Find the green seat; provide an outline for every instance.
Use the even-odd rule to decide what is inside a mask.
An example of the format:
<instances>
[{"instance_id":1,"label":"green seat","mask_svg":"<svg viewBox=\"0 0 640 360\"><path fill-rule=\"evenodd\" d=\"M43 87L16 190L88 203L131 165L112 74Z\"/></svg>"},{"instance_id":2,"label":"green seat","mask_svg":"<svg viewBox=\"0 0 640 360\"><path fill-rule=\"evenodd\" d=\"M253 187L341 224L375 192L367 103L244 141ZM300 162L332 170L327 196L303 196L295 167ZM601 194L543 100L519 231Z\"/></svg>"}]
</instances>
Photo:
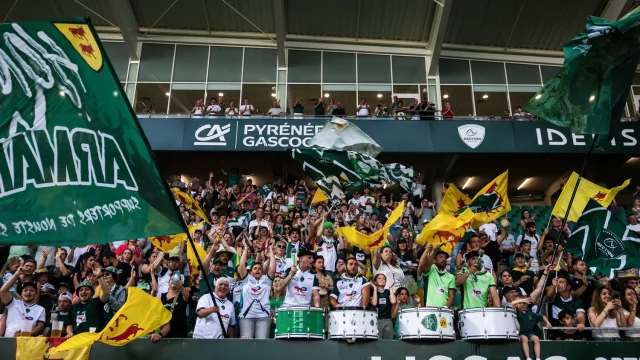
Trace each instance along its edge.
<instances>
[{"instance_id":1,"label":"green seat","mask_svg":"<svg viewBox=\"0 0 640 360\"><path fill-rule=\"evenodd\" d=\"M516 212L518 212L518 214L521 210L520 206L516 205L512 205L511 207L511 211Z\"/></svg>"},{"instance_id":2,"label":"green seat","mask_svg":"<svg viewBox=\"0 0 640 360\"><path fill-rule=\"evenodd\" d=\"M544 206L539 205L535 205L534 207L533 205L533 210L536 211L540 211L544 210Z\"/></svg>"},{"instance_id":3,"label":"green seat","mask_svg":"<svg viewBox=\"0 0 640 360\"><path fill-rule=\"evenodd\" d=\"M532 207L528 205L524 205L521 207L522 211L527 210L529 210L530 213L532 211Z\"/></svg>"}]
</instances>

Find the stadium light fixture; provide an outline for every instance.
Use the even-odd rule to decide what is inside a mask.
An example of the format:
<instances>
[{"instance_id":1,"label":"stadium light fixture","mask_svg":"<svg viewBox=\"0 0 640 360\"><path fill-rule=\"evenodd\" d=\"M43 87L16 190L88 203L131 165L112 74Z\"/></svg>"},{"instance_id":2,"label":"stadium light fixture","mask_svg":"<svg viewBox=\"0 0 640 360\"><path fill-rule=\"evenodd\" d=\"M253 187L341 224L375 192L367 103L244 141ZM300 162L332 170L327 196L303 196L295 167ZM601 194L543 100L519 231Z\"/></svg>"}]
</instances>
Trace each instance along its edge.
<instances>
[{"instance_id":1,"label":"stadium light fixture","mask_svg":"<svg viewBox=\"0 0 640 360\"><path fill-rule=\"evenodd\" d=\"M220 92L219 94L218 92L218 96L224 96L224 93Z\"/></svg>"},{"instance_id":2,"label":"stadium light fixture","mask_svg":"<svg viewBox=\"0 0 640 360\"><path fill-rule=\"evenodd\" d=\"M382 98L383 96L383 95L379 93L378 95L377 93L377 98Z\"/></svg>"},{"instance_id":3,"label":"stadium light fixture","mask_svg":"<svg viewBox=\"0 0 640 360\"><path fill-rule=\"evenodd\" d=\"M275 98L277 95L276 93L272 93L271 96Z\"/></svg>"},{"instance_id":4,"label":"stadium light fixture","mask_svg":"<svg viewBox=\"0 0 640 360\"><path fill-rule=\"evenodd\" d=\"M462 187L463 190L467 188L465 187L468 187L472 179L472 177L469 177L466 181L464 185Z\"/></svg>"},{"instance_id":5,"label":"stadium light fixture","mask_svg":"<svg viewBox=\"0 0 640 360\"><path fill-rule=\"evenodd\" d=\"M489 95L485 94L481 97L484 99L488 99Z\"/></svg>"},{"instance_id":6,"label":"stadium light fixture","mask_svg":"<svg viewBox=\"0 0 640 360\"><path fill-rule=\"evenodd\" d=\"M595 95L591 95L589 98L589 102L593 102L594 101L596 97Z\"/></svg>"},{"instance_id":7,"label":"stadium light fixture","mask_svg":"<svg viewBox=\"0 0 640 360\"><path fill-rule=\"evenodd\" d=\"M170 93L168 92L165 93L166 96L170 96Z\"/></svg>"},{"instance_id":8,"label":"stadium light fixture","mask_svg":"<svg viewBox=\"0 0 640 360\"><path fill-rule=\"evenodd\" d=\"M449 95L448 94L444 94L443 97L444 99L448 99L449 97Z\"/></svg>"},{"instance_id":9,"label":"stadium light fixture","mask_svg":"<svg viewBox=\"0 0 640 360\"><path fill-rule=\"evenodd\" d=\"M330 94L329 93L325 93L324 96L326 98L330 97Z\"/></svg>"},{"instance_id":10,"label":"stadium light fixture","mask_svg":"<svg viewBox=\"0 0 640 360\"><path fill-rule=\"evenodd\" d=\"M538 100L543 96L541 94L537 94L535 97L536 100Z\"/></svg>"},{"instance_id":11,"label":"stadium light fixture","mask_svg":"<svg viewBox=\"0 0 640 360\"><path fill-rule=\"evenodd\" d=\"M525 186L530 180L530 178L526 178L518 187L517 190L519 190Z\"/></svg>"}]
</instances>

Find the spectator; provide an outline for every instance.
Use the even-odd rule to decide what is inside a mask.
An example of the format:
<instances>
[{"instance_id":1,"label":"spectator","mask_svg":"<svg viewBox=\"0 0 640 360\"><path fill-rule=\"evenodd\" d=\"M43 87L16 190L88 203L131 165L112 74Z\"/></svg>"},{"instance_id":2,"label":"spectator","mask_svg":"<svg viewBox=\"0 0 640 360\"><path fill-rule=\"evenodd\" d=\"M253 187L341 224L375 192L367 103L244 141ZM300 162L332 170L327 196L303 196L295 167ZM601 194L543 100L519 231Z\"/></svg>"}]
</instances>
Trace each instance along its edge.
<instances>
[{"instance_id":1,"label":"spectator","mask_svg":"<svg viewBox=\"0 0 640 360\"><path fill-rule=\"evenodd\" d=\"M202 99L198 99L196 102L194 107L192 108L191 113L194 115L200 116L205 114L205 110L206 110L203 104L203 100Z\"/></svg>"},{"instance_id":2,"label":"spectator","mask_svg":"<svg viewBox=\"0 0 640 360\"><path fill-rule=\"evenodd\" d=\"M111 289L106 305L104 307L105 312L104 323L108 323L116 312L124 305L127 295L127 289L119 284L118 283L118 271L115 267L109 266L103 270L102 274L105 282L109 289ZM133 268L127 276L128 277L133 277L132 283L135 283L135 275L131 276L131 272L135 274L135 268Z\"/></svg>"},{"instance_id":3,"label":"spectator","mask_svg":"<svg viewBox=\"0 0 640 360\"><path fill-rule=\"evenodd\" d=\"M424 301L425 306L432 307L442 307L451 308L455 299L456 290L455 277L450 273L446 271L446 263L449 255L438 247L434 248L431 244L428 244L420 259L418 272L418 276L422 277Z\"/></svg>"},{"instance_id":4,"label":"spectator","mask_svg":"<svg viewBox=\"0 0 640 360\"><path fill-rule=\"evenodd\" d=\"M526 232L518 237L516 241L516 251L523 251L521 250L523 240L528 240L531 245L531 249L528 254L530 256L535 259L537 255L537 246L540 238L536 234L536 225L534 221L529 221L526 225Z\"/></svg>"},{"instance_id":5,"label":"spectator","mask_svg":"<svg viewBox=\"0 0 640 360\"><path fill-rule=\"evenodd\" d=\"M212 97L210 101L210 105L206 107L206 113L209 115L218 115L222 114L222 109L220 105L218 105L217 100L216 98Z\"/></svg>"},{"instance_id":6,"label":"spectator","mask_svg":"<svg viewBox=\"0 0 640 360\"><path fill-rule=\"evenodd\" d=\"M579 258L575 258L572 262L573 277L571 281L571 290L572 288L571 296L581 299L587 309L591 308L592 304L591 303L593 296L597 286L595 282L588 279L587 273L588 269L587 264Z\"/></svg>"},{"instance_id":7,"label":"spectator","mask_svg":"<svg viewBox=\"0 0 640 360\"><path fill-rule=\"evenodd\" d=\"M529 346L528 343L530 339L534 344L534 353L536 360L540 360L540 340L538 336L534 334L535 327L540 321L544 321L547 328L551 328L552 326L544 315L532 312L526 303L522 302L517 305L517 319L519 326L519 335L522 346L523 353L526 359L530 360ZM521 295L516 296L516 300L524 299L525 297Z\"/></svg>"},{"instance_id":8,"label":"spectator","mask_svg":"<svg viewBox=\"0 0 640 360\"><path fill-rule=\"evenodd\" d=\"M371 109L366 99L362 97L359 105L356 110L356 115L359 117L369 117L371 114Z\"/></svg>"},{"instance_id":9,"label":"spectator","mask_svg":"<svg viewBox=\"0 0 640 360\"><path fill-rule=\"evenodd\" d=\"M372 291L371 305L376 307L378 312L378 321L377 325L378 329L378 339L394 339L394 328L393 321L391 317L391 312L396 303L396 298L394 293L390 291L392 283L387 284L386 278L384 274L377 274L374 279L374 288Z\"/></svg>"},{"instance_id":10,"label":"spectator","mask_svg":"<svg viewBox=\"0 0 640 360\"><path fill-rule=\"evenodd\" d=\"M106 323L104 321L105 315L104 305L106 304L110 294L110 289L104 280L101 268L96 265L92 274L96 277L100 287L100 295L94 298L95 292L92 282L86 281L81 282L76 288L76 294L79 300L77 303L72 306L69 316L70 322L66 328L67 337L82 333L93 331L98 333Z\"/></svg>"},{"instance_id":11,"label":"spectator","mask_svg":"<svg viewBox=\"0 0 640 360\"><path fill-rule=\"evenodd\" d=\"M318 116L324 116L325 112L324 98L323 97L319 97L317 102L314 106L315 115Z\"/></svg>"},{"instance_id":12,"label":"spectator","mask_svg":"<svg viewBox=\"0 0 640 360\"><path fill-rule=\"evenodd\" d=\"M379 101L375 109L374 108L374 112L373 116L378 117L385 117L389 115L389 111L387 107L385 105L383 101Z\"/></svg>"},{"instance_id":13,"label":"spectator","mask_svg":"<svg viewBox=\"0 0 640 360\"><path fill-rule=\"evenodd\" d=\"M633 206L631 210L633 215L640 219L640 199L634 199Z\"/></svg>"},{"instance_id":14,"label":"spectator","mask_svg":"<svg viewBox=\"0 0 640 360\"><path fill-rule=\"evenodd\" d=\"M25 270L24 266L18 268L8 281L1 286L0 291L0 299L6 307L6 325L4 333L4 337L16 337L21 335L20 333L25 330L23 327L23 321L31 321L30 328L30 337L40 336L44 332L46 317L46 309L36 303L36 296L38 292L38 285L33 282L22 282L17 287L17 292L20 296L20 299L14 298L11 294L10 290L19 279Z\"/></svg>"},{"instance_id":15,"label":"spectator","mask_svg":"<svg viewBox=\"0 0 640 360\"><path fill-rule=\"evenodd\" d=\"M463 309L467 309L488 307L490 298L493 307L501 307L501 303L498 296L495 279L491 271L487 271L479 257L479 252L474 250L465 255L467 266L463 267L456 276L456 286L462 286Z\"/></svg>"},{"instance_id":16,"label":"spectator","mask_svg":"<svg viewBox=\"0 0 640 360\"><path fill-rule=\"evenodd\" d=\"M76 265L74 273L73 283L75 288L77 289L80 283L85 280L87 274L93 273L93 271L95 260L95 256L91 253L84 253L80 258Z\"/></svg>"},{"instance_id":17,"label":"spectator","mask_svg":"<svg viewBox=\"0 0 640 360\"><path fill-rule=\"evenodd\" d=\"M193 334L193 338L200 339L217 339L223 337L223 330L229 338L234 338L234 329L236 322L234 307L227 298L230 290L230 279L223 277L217 280L215 284L215 303L210 294L206 294L199 299L196 308L197 320ZM220 321L224 326L224 331L221 327Z\"/></svg>"},{"instance_id":18,"label":"spectator","mask_svg":"<svg viewBox=\"0 0 640 360\"><path fill-rule=\"evenodd\" d=\"M521 118L525 116L525 114L522 110L522 107L518 105L515 110L514 113L514 119L517 120L521 120Z\"/></svg>"},{"instance_id":19,"label":"spectator","mask_svg":"<svg viewBox=\"0 0 640 360\"><path fill-rule=\"evenodd\" d=\"M275 97L272 101L272 104L270 108L267 112L266 115L273 116L279 116L281 113L282 112L281 107L279 102Z\"/></svg>"},{"instance_id":20,"label":"spectator","mask_svg":"<svg viewBox=\"0 0 640 360\"><path fill-rule=\"evenodd\" d=\"M332 116L334 112L337 107L334 102L335 101L331 99L329 102L329 104L327 107L326 112L327 110L326 115Z\"/></svg>"},{"instance_id":21,"label":"spectator","mask_svg":"<svg viewBox=\"0 0 640 360\"><path fill-rule=\"evenodd\" d=\"M525 256L521 253L517 253L514 258L515 266L511 271L511 275L514 281L514 285L522 288L527 294L531 294L533 290L533 280L536 275L526 267Z\"/></svg>"},{"instance_id":22,"label":"spectator","mask_svg":"<svg viewBox=\"0 0 640 360\"><path fill-rule=\"evenodd\" d=\"M521 219L519 225L523 232L527 232L527 224L531 222L535 222L535 217L531 217L530 214L529 210L525 209L524 208L521 212Z\"/></svg>"},{"instance_id":23,"label":"spectator","mask_svg":"<svg viewBox=\"0 0 640 360\"><path fill-rule=\"evenodd\" d=\"M250 99L246 98L244 100L244 104L240 106L239 110L239 114L243 116L251 116L254 112L258 112L257 111L254 107L254 106L249 104L249 100Z\"/></svg>"},{"instance_id":24,"label":"spectator","mask_svg":"<svg viewBox=\"0 0 640 360\"><path fill-rule=\"evenodd\" d=\"M398 318L400 310L404 309L411 308L411 305L409 301L409 293L408 289L404 287L399 287L395 293L397 301L394 305L391 312L391 318L396 320ZM400 329L399 322L395 321L394 330L396 340L399 339L400 333ZM418 304L420 300L418 296L414 294L414 301Z\"/></svg>"},{"instance_id":25,"label":"spectator","mask_svg":"<svg viewBox=\"0 0 640 360\"><path fill-rule=\"evenodd\" d=\"M625 336L628 341L640 341L640 320L637 314L638 296L634 289L630 288L624 288L622 292L623 294L622 300L623 316L625 326L633 329L625 332Z\"/></svg>"},{"instance_id":26,"label":"spectator","mask_svg":"<svg viewBox=\"0 0 640 360\"><path fill-rule=\"evenodd\" d=\"M397 265L397 261L393 254L392 246L386 245L376 250L372 262L374 276L380 273L384 274L386 279L393 283L392 292L405 285L404 277L404 273L401 268Z\"/></svg>"},{"instance_id":27,"label":"spectator","mask_svg":"<svg viewBox=\"0 0 640 360\"><path fill-rule=\"evenodd\" d=\"M303 117L304 106L303 103L303 99L297 97L292 107L292 112L295 118L296 117Z\"/></svg>"},{"instance_id":28,"label":"spectator","mask_svg":"<svg viewBox=\"0 0 640 360\"><path fill-rule=\"evenodd\" d=\"M512 118L510 114L509 110L504 110L503 114L501 118L501 120L511 120Z\"/></svg>"},{"instance_id":29,"label":"spectator","mask_svg":"<svg viewBox=\"0 0 640 360\"><path fill-rule=\"evenodd\" d=\"M268 247L268 253L270 264L268 271L264 275L262 263L252 263L250 275L247 271L246 263L248 255L248 248L245 247L238 268L238 272L240 279L237 286L242 288L242 307L240 310L240 334L242 338L253 339L268 339L271 319L269 298L272 282L275 276L276 266L275 256L272 248Z\"/></svg>"},{"instance_id":30,"label":"spectator","mask_svg":"<svg viewBox=\"0 0 640 360\"><path fill-rule=\"evenodd\" d=\"M589 321L593 327L605 329L609 328L624 327L625 321L621 300L618 298L612 298L610 289L606 287L600 287L594 293L592 299L592 306L588 310ZM592 333L596 341L620 341L620 334L618 330L593 330Z\"/></svg>"},{"instance_id":31,"label":"spectator","mask_svg":"<svg viewBox=\"0 0 640 360\"><path fill-rule=\"evenodd\" d=\"M304 249L300 249L297 254L298 266L293 266L285 272L285 277L281 285L286 287L286 296L282 306L308 306L313 299L313 306L320 307L319 284L317 277L311 272L313 263L314 253ZM291 234L294 234L293 229Z\"/></svg>"},{"instance_id":32,"label":"spectator","mask_svg":"<svg viewBox=\"0 0 640 360\"><path fill-rule=\"evenodd\" d=\"M371 289L369 281L362 275L358 273L358 264L356 258L348 258L346 265L346 272L337 280L330 296L330 300L332 307L366 307L369 303L371 299Z\"/></svg>"},{"instance_id":33,"label":"spectator","mask_svg":"<svg viewBox=\"0 0 640 360\"><path fill-rule=\"evenodd\" d=\"M559 312L563 310L569 311L576 314L577 330L579 331L583 331L586 323L584 304L580 299L573 298L571 295L571 288L569 276L566 272L558 272L556 277L552 279L552 285L546 288L546 295L547 301L550 305L550 312L551 316L549 320L555 326L561 326L560 320L558 317Z\"/></svg>"},{"instance_id":34,"label":"spectator","mask_svg":"<svg viewBox=\"0 0 640 360\"><path fill-rule=\"evenodd\" d=\"M240 115L239 114L238 108L236 108L236 105L234 100L231 100L229 104L229 107L225 109L225 114L229 117L236 116Z\"/></svg>"},{"instance_id":35,"label":"spectator","mask_svg":"<svg viewBox=\"0 0 640 360\"><path fill-rule=\"evenodd\" d=\"M558 340L581 341L586 340L585 332L581 332L571 329L563 329L565 330L558 331L554 337ZM574 327L575 314L568 310L563 310L559 312L558 316L563 327Z\"/></svg>"},{"instance_id":36,"label":"spectator","mask_svg":"<svg viewBox=\"0 0 640 360\"><path fill-rule=\"evenodd\" d=\"M634 214L630 214L627 218L629 225L627 225L628 228L633 231L640 235L640 224L638 224L638 219Z\"/></svg>"},{"instance_id":37,"label":"spectator","mask_svg":"<svg viewBox=\"0 0 640 360\"><path fill-rule=\"evenodd\" d=\"M444 108L442 112L442 116L444 120L451 120L455 114L451 106L450 102L446 101L448 102L445 102Z\"/></svg>"},{"instance_id":38,"label":"spectator","mask_svg":"<svg viewBox=\"0 0 640 360\"><path fill-rule=\"evenodd\" d=\"M342 106L341 102L337 102L336 104L336 108L333 111L332 115L340 117L341 116L346 116L347 114L345 110Z\"/></svg>"},{"instance_id":39,"label":"spectator","mask_svg":"<svg viewBox=\"0 0 640 360\"><path fill-rule=\"evenodd\" d=\"M317 255L314 261L314 271L318 280L319 285L320 305L323 308L327 309L331 306L330 299L330 294L333 290L334 286L334 282L332 277L325 272L325 261L322 255Z\"/></svg>"},{"instance_id":40,"label":"spectator","mask_svg":"<svg viewBox=\"0 0 640 360\"><path fill-rule=\"evenodd\" d=\"M420 120L420 104L418 100L414 98L411 105L410 106L409 110L411 114L411 120Z\"/></svg>"},{"instance_id":41,"label":"spectator","mask_svg":"<svg viewBox=\"0 0 640 360\"><path fill-rule=\"evenodd\" d=\"M399 101L397 96L393 96L393 101L391 107L391 115L392 117L396 117L396 115L399 110L399 105L400 101Z\"/></svg>"}]
</instances>

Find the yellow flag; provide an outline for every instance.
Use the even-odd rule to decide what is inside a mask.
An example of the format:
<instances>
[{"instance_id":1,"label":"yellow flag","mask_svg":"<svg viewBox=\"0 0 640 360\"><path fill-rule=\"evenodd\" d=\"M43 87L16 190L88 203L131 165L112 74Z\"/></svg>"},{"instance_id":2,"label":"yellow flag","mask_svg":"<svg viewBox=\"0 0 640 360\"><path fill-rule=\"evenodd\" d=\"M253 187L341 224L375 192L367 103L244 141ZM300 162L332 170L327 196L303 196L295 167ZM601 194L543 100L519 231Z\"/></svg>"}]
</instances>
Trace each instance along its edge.
<instances>
[{"instance_id":1,"label":"yellow flag","mask_svg":"<svg viewBox=\"0 0 640 360\"><path fill-rule=\"evenodd\" d=\"M602 187L591 182L583 177L580 181L572 206L568 219L570 221L577 222L587 204L590 198L596 201L606 209L611 204L618 192L626 188L629 184L631 179L628 179L619 186L609 189ZM552 214L561 218L565 216L572 193L576 185L578 177L577 173L573 172L564 187L562 192L557 201L553 209Z\"/></svg>"},{"instance_id":2,"label":"yellow flag","mask_svg":"<svg viewBox=\"0 0 640 360\"><path fill-rule=\"evenodd\" d=\"M173 188L174 198L184 204L186 208L196 213L201 219L205 221L209 224L212 225L212 224L206 214L195 200L191 195L181 191L177 188Z\"/></svg>"},{"instance_id":3,"label":"yellow flag","mask_svg":"<svg viewBox=\"0 0 640 360\"><path fill-rule=\"evenodd\" d=\"M429 243L435 246L442 245L440 249L450 254L457 242L461 241L465 233L476 216L468 207L463 213L456 217L441 212L426 225L416 240L419 245L424 246ZM453 237L453 242L449 242L449 237Z\"/></svg>"},{"instance_id":4,"label":"yellow flag","mask_svg":"<svg viewBox=\"0 0 640 360\"><path fill-rule=\"evenodd\" d=\"M404 200L389 216L382 229L379 230L370 235L361 234L354 226L346 227L341 227L337 229L337 233L344 237L351 244L359 248L373 250L383 246L386 242L389 232L390 227L402 216L404 209Z\"/></svg>"},{"instance_id":5,"label":"yellow flag","mask_svg":"<svg viewBox=\"0 0 640 360\"><path fill-rule=\"evenodd\" d=\"M123 346L135 339L152 332L170 321L172 316L171 312L164 307L160 300L135 287L129 287L126 301L100 333L84 333L75 335L56 348L54 352L65 350L70 350L90 345L97 341L113 346Z\"/></svg>"},{"instance_id":6,"label":"yellow flag","mask_svg":"<svg viewBox=\"0 0 640 360\"><path fill-rule=\"evenodd\" d=\"M66 351L57 351L57 347L66 341L68 339L62 338L55 338L51 337L47 338L43 337L17 337L16 360L40 360L44 359L59 360L88 360L90 355L91 345ZM54 356L51 355L55 352Z\"/></svg>"},{"instance_id":7,"label":"yellow flag","mask_svg":"<svg viewBox=\"0 0 640 360\"><path fill-rule=\"evenodd\" d=\"M475 218L472 225L475 229L509 212L511 208L507 193L508 183L508 170L490 182L482 189L478 192L467 206L475 213Z\"/></svg>"},{"instance_id":8,"label":"yellow flag","mask_svg":"<svg viewBox=\"0 0 640 360\"><path fill-rule=\"evenodd\" d=\"M161 250L165 253L169 253L172 251L183 242L187 240L187 233L181 233L179 234L161 236L149 237L148 240L157 248ZM187 226L189 231L192 236L197 229L201 228L204 222L201 222L195 225Z\"/></svg>"},{"instance_id":9,"label":"yellow flag","mask_svg":"<svg viewBox=\"0 0 640 360\"><path fill-rule=\"evenodd\" d=\"M191 280L191 284L197 283L198 278L199 274L198 267L198 262L196 258L196 253L193 248L194 247L196 248L197 254L202 262L207 255L205 250L198 244L194 242L194 246L191 246L191 244L187 244L187 258L190 274Z\"/></svg>"},{"instance_id":10,"label":"yellow flag","mask_svg":"<svg viewBox=\"0 0 640 360\"><path fill-rule=\"evenodd\" d=\"M328 198L324 192L319 188L317 188L311 203L313 204L327 200L328 200Z\"/></svg>"},{"instance_id":11,"label":"yellow flag","mask_svg":"<svg viewBox=\"0 0 640 360\"><path fill-rule=\"evenodd\" d=\"M102 68L103 62L101 51L91 30L87 24L69 23L54 23L55 26L70 43L78 53L87 63L93 70L98 71Z\"/></svg>"},{"instance_id":12,"label":"yellow flag","mask_svg":"<svg viewBox=\"0 0 640 360\"><path fill-rule=\"evenodd\" d=\"M466 206L471 202L471 199L463 193L452 183L450 183L448 188L442 201L439 211L439 213L444 213L448 215L453 215Z\"/></svg>"}]
</instances>

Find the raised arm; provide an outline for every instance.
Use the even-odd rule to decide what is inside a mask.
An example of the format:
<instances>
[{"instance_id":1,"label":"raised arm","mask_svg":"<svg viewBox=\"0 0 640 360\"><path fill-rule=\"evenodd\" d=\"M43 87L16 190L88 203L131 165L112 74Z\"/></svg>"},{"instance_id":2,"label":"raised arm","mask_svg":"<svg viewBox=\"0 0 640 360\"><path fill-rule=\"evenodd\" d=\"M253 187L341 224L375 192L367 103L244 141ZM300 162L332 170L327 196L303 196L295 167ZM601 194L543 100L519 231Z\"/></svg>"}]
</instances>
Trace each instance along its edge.
<instances>
[{"instance_id":1,"label":"raised arm","mask_svg":"<svg viewBox=\"0 0 640 360\"><path fill-rule=\"evenodd\" d=\"M240 261L236 269L237 270L240 277L240 279L244 279L247 275L248 272L246 266L248 251L247 247L244 247Z\"/></svg>"},{"instance_id":2,"label":"raised arm","mask_svg":"<svg viewBox=\"0 0 640 360\"><path fill-rule=\"evenodd\" d=\"M22 267L19 267L16 271L7 282L3 284L3 285L0 289L0 300L1 298L3 304L7 305L8 304L12 301L12 297L10 291L10 290L17 281L22 273Z\"/></svg>"},{"instance_id":3,"label":"raised arm","mask_svg":"<svg viewBox=\"0 0 640 360\"><path fill-rule=\"evenodd\" d=\"M268 251L269 259L269 267L267 273L267 274L270 279L274 279L276 274L277 262L275 258L275 254L273 250L273 247L269 247Z\"/></svg>"},{"instance_id":4,"label":"raised arm","mask_svg":"<svg viewBox=\"0 0 640 360\"><path fill-rule=\"evenodd\" d=\"M426 273L431 269L436 251L433 251L433 246L432 244L428 244L419 261L418 269L418 273Z\"/></svg>"}]
</instances>

